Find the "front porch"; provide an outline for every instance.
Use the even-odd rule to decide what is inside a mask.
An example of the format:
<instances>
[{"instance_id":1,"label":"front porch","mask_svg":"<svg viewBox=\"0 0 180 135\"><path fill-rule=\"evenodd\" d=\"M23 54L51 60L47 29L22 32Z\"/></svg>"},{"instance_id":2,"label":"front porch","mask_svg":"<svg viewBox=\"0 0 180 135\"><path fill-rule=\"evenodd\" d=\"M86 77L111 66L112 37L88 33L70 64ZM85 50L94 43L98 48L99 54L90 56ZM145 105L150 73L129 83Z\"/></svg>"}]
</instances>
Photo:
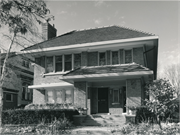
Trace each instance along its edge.
<instances>
[{"instance_id":1,"label":"front porch","mask_svg":"<svg viewBox=\"0 0 180 135\"><path fill-rule=\"evenodd\" d=\"M72 71L59 78L74 85L74 104L82 108L88 108L87 115L103 113L115 115L120 115L128 112L128 106L141 106L145 98L144 83L149 80L153 78L153 72L150 70L136 63L131 64L117 65L106 66L84 67L79 68Z\"/></svg>"}]
</instances>

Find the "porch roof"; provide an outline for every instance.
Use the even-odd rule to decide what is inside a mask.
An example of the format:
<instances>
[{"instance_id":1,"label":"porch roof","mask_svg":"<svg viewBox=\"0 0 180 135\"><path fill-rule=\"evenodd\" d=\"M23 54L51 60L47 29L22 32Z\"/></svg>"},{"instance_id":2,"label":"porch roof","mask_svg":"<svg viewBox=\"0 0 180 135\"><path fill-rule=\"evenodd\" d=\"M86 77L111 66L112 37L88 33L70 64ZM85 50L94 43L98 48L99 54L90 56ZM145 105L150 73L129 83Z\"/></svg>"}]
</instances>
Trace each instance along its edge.
<instances>
[{"instance_id":1,"label":"porch roof","mask_svg":"<svg viewBox=\"0 0 180 135\"><path fill-rule=\"evenodd\" d=\"M105 78L114 77L131 76L153 75L153 71L141 65L134 63L130 63L132 64L122 64L114 65L96 66L84 67L78 68L67 73L63 75L63 76L59 78L65 80L71 80L69 79L75 80L73 79L94 78L100 78L107 77Z\"/></svg>"}]
</instances>

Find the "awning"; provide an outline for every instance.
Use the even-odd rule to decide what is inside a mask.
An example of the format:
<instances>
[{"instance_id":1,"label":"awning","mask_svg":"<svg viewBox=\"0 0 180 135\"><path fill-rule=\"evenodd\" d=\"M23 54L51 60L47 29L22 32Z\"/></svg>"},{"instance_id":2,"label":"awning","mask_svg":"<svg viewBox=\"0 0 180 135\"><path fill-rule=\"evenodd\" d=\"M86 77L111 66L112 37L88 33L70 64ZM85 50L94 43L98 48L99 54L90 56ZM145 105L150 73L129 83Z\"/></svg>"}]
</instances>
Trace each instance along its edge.
<instances>
[{"instance_id":1,"label":"awning","mask_svg":"<svg viewBox=\"0 0 180 135\"><path fill-rule=\"evenodd\" d=\"M141 65L134 63L130 63L132 64L125 64L111 65L99 66L83 67L79 68L65 74L58 79L67 80L85 80L102 79L117 79L121 78L126 79L134 77L139 77L144 76L153 75L153 71Z\"/></svg>"}]
</instances>

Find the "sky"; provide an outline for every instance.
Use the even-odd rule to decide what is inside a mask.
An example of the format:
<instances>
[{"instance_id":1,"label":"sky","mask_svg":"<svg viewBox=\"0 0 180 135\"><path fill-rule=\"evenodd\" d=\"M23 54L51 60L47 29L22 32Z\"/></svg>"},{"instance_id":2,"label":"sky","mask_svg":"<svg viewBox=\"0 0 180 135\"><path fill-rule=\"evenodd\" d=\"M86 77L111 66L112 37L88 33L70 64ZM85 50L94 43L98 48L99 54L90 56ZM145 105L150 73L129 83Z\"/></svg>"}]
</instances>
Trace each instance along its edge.
<instances>
[{"instance_id":1,"label":"sky","mask_svg":"<svg viewBox=\"0 0 180 135\"><path fill-rule=\"evenodd\" d=\"M84 29L91 28L100 27L112 25L118 25L135 29L143 31L157 35L159 38L159 43L158 60L160 65L164 66L170 64L175 63L180 60L180 49L179 38L178 34L180 31L178 31L178 22L180 22L179 18L180 12L177 8L180 6L180 2L176 1L102 1L104 0L96 1L54 1L46 1L47 5L51 12L50 13L56 18L49 23L54 24L57 29L57 34L60 35L69 31L74 30Z\"/></svg>"},{"instance_id":2,"label":"sky","mask_svg":"<svg viewBox=\"0 0 180 135\"><path fill-rule=\"evenodd\" d=\"M67 1L54 0L48 1L46 0L47 6L50 10L50 13L56 18L50 21L51 24L54 24L57 31L57 36L62 34L73 30L77 30L91 28L107 26L112 25L118 25L135 29L143 31L157 35L159 38L158 63L163 67L170 64L175 63L180 61L180 40L178 34L180 31L178 24L180 21L180 10L177 8L180 7L180 2L176 1L105 1L101 0L91 1L77 1L75 0L71 1L65 0Z\"/></svg>"}]
</instances>

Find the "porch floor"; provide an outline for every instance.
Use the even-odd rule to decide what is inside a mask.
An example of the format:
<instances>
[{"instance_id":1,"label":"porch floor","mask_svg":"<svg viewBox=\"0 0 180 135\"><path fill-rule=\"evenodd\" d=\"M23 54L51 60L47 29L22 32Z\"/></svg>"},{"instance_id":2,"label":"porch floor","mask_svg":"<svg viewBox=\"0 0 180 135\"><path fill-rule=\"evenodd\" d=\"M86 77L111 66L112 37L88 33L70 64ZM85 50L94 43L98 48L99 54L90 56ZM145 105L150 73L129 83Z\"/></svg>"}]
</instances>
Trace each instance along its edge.
<instances>
[{"instance_id":1,"label":"porch floor","mask_svg":"<svg viewBox=\"0 0 180 135\"><path fill-rule=\"evenodd\" d=\"M123 115L108 115L100 114L96 114L94 115L87 115L81 125L84 126L113 126L124 125L126 121L125 116Z\"/></svg>"}]
</instances>

